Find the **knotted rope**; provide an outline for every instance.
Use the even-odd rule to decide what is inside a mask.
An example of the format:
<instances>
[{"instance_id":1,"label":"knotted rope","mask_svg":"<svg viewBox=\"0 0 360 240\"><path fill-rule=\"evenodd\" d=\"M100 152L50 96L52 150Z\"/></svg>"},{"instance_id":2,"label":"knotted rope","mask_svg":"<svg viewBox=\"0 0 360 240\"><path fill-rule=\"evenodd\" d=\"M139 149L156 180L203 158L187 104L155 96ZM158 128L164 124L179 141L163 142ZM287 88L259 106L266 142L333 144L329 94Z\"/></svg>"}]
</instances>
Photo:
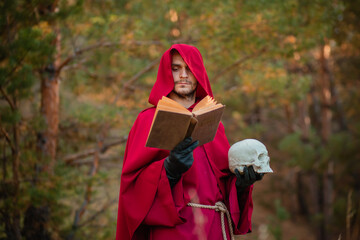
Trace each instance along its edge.
<instances>
[{"instance_id":1,"label":"knotted rope","mask_svg":"<svg viewBox=\"0 0 360 240\"><path fill-rule=\"evenodd\" d=\"M220 202L216 202L214 206L210 205L206 205L194 203L189 203L186 205L193 207L208 209L213 209L221 214L221 224L223 239L226 240L227 240L227 238L225 224L224 214L226 214L228 221L228 222L230 233L231 240L235 240L234 239L232 224L230 214L226 206L223 202L219 201Z\"/></svg>"}]
</instances>

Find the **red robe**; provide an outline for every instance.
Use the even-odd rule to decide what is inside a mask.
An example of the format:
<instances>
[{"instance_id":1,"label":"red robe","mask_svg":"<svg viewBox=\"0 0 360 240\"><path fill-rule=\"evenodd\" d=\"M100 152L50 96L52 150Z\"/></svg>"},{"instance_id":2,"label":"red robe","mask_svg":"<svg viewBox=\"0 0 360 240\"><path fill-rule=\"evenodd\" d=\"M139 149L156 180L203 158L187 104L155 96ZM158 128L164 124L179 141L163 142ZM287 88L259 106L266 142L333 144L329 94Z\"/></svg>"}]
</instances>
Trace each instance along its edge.
<instances>
[{"instance_id":1,"label":"red robe","mask_svg":"<svg viewBox=\"0 0 360 240\"><path fill-rule=\"evenodd\" d=\"M252 199L252 186L246 190L241 199L243 209L240 214L237 197L235 183L236 177L228 170L228 154L229 144L226 138L223 125L220 123L217 133L213 141L196 148L194 152L194 162L191 168L183 175L178 183L171 190L164 166L164 159L169 155L169 151L145 147L146 141L155 111L155 107L142 111L139 115L130 131L126 147L122 172L118 211L117 231L116 240L139 239L155 239L159 240L166 239L222 239L220 219L220 213L213 210L194 208L186 205L191 202L214 206L217 201L223 201L229 210L232 220L235 234L244 234L251 231L251 218L253 206ZM199 51L194 47L177 43L164 53L160 63L157 79L149 98L149 102L155 106L162 96L167 96L172 90L174 86L171 68L171 49L176 49L180 54L198 81L197 94L198 101L207 95L212 96L209 80Z\"/></svg>"}]
</instances>

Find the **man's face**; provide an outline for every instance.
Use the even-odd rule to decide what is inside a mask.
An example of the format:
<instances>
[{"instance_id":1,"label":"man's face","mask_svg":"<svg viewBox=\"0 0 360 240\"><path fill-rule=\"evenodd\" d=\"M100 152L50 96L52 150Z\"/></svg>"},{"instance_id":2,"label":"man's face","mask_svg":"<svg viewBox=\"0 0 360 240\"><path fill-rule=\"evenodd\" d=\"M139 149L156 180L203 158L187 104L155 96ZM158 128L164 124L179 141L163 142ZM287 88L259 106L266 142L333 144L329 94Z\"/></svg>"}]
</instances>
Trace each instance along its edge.
<instances>
[{"instance_id":1,"label":"man's face","mask_svg":"<svg viewBox=\"0 0 360 240\"><path fill-rule=\"evenodd\" d=\"M172 54L172 73L174 81L174 90L173 90L177 95L185 98L186 97L193 97L196 90L197 85L197 81L195 77L179 53L176 52Z\"/></svg>"}]
</instances>

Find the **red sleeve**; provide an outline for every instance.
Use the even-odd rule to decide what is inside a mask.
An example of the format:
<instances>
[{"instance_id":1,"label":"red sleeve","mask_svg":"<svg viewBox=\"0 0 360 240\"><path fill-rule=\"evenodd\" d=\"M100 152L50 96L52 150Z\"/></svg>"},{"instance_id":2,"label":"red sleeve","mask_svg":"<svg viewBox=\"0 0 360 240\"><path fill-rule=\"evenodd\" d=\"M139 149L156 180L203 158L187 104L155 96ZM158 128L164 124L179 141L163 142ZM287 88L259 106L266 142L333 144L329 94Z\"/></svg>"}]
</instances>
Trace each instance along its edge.
<instances>
[{"instance_id":1,"label":"red sleeve","mask_svg":"<svg viewBox=\"0 0 360 240\"><path fill-rule=\"evenodd\" d=\"M241 206L243 206L242 212L240 211L237 196L236 185L235 187L236 178L234 174L230 172L228 162L228 151L230 146L226 137L225 132L224 126L220 123L215 139L211 142L205 145L207 154L210 160L213 169L218 181L220 189L225 199L225 203L227 206L232 218L233 222L235 226L234 231L235 234L245 234L251 231L251 220L253 209L252 192L253 186L250 186L242 195L240 200Z\"/></svg>"},{"instance_id":2,"label":"red sleeve","mask_svg":"<svg viewBox=\"0 0 360 240\"><path fill-rule=\"evenodd\" d=\"M118 211L117 230L116 239L120 240L132 239L137 228L144 222L149 225L157 225L166 224L166 226L173 226L181 221L177 214L173 200L170 187L163 165L164 158L168 156L168 151L145 147L147 137L152 121L155 109L151 108L140 113L129 134L128 141L126 147L122 172L119 199ZM152 213L156 211L156 216Z\"/></svg>"},{"instance_id":3,"label":"red sleeve","mask_svg":"<svg viewBox=\"0 0 360 240\"><path fill-rule=\"evenodd\" d=\"M251 231L251 220L253 209L253 202L252 197L253 185L247 188L241 196L241 198L239 202L238 200L237 193L235 184L236 180L236 176L232 176L229 180L227 185L229 196L228 201L230 213L235 226L234 231L235 234L245 234ZM242 212L239 207L239 206L240 201L242 208Z\"/></svg>"}]
</instances>

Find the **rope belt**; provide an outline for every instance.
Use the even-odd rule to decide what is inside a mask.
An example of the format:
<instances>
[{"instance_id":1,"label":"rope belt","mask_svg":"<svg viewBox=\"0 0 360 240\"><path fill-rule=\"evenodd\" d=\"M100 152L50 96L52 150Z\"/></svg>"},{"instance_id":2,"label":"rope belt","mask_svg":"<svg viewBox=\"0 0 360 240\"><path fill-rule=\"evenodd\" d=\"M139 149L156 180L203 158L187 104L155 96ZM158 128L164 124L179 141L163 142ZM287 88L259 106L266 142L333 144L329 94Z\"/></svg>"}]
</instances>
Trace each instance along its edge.
<instances>
[{"instance_id":1,"label":"rope belt","mask_svg":"<svg viewBox=\"0 0 360 240\"><path fill-rule=\"evenodd\" d=\"M231 240L235 240L234 239L232 224L230 214L228 210L223 202L219 201L220 202L216 202L214 206L210 205L205 205L194 203L188 203L187 205L192 207L208 209L213 209L221 214L221 223L223 239L226 240L227 240L226 230L225 225L224 214L226 214L228 221L229 228L230 230L230 234Z\"/></svg>"}]
</instances>

